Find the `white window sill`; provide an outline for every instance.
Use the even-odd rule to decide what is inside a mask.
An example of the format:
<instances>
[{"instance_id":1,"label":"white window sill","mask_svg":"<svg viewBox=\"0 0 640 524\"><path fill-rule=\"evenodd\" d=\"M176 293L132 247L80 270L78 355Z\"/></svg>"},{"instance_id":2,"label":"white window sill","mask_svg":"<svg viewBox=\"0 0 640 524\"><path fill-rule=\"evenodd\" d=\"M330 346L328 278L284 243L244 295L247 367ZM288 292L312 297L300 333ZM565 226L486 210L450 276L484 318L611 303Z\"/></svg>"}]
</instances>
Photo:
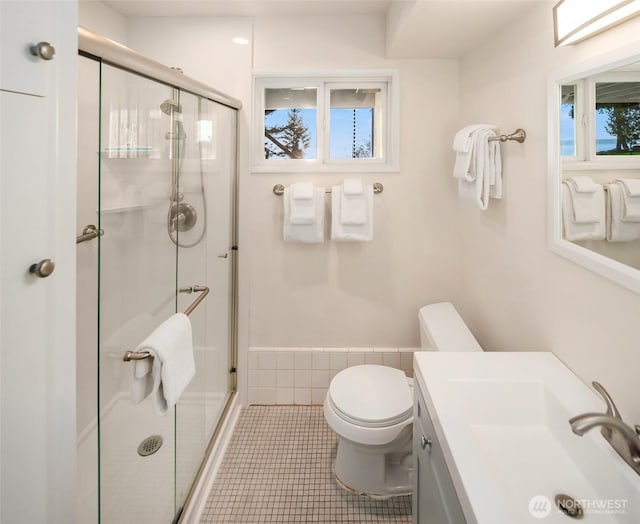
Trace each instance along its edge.
<instances>
[{"instance_id":1,"label":"white window sill","mask_svg":"<svg viewBox=\"0 0 640 524\"><path fill-rule=\"evenodd\" d=\"M602 159L586 161L567 160L563 159L561 163L561 166L564 171L591 171L614 170L636 170L640 169L640 155L635 156L635 158L622 158L617 160L606 158L608 159Z\"/></svg>"},{"instance_id":2,"label":"white window sill","mask_svg":"<svg viewBox=\"0 0 640 524\"><path fill-rule=\"evenodd\" d=\"M327 164L307 163L293 163L284 159L282 162L276 161L271 165L263 165L253 166L251 170L251 174L282 173L341 173L345 174L356 173L399 173L400 170L399 165L392 164L372 163L365 163L356 165L352 164L338 163Z\"/></svg>"}]
</instances>

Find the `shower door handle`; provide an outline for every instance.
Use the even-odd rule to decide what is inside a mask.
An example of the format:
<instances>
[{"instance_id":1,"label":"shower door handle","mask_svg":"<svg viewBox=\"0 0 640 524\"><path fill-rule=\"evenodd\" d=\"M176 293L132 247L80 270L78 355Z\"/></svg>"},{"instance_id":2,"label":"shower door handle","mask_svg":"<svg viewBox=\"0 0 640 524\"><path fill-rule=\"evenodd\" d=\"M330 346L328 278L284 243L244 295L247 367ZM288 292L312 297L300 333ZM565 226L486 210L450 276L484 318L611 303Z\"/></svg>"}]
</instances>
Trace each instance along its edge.
<instances>
[{"instance_id":1,"label":"shower door handle","mask_svg":"<svg viewBox=\"0 0 640 524\"><path fill-rule=\"evenodd\" d=\"M220 254L219 253L218 258L224 258L224 259L228 258L228 253L225 252L224 254Z\"/></svg>"}]
</instances>

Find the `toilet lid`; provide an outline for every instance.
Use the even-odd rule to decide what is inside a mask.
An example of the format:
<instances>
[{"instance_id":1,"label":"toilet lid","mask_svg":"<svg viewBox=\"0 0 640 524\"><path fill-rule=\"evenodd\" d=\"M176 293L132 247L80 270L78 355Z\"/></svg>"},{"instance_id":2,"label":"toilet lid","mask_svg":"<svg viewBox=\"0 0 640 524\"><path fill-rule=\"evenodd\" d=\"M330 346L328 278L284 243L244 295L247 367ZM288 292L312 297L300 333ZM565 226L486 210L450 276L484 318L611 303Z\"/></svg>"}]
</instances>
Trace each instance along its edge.
<instances>
[{"instance_id":1,"label":"toilet lid","mask_svg":"<svg viewBox=\"0 0 640 524\"><path fill-rule=\"evenodd\" d=\"M413 403L412 395L406 375L400 370L385 366L371 365L360 365L347 368L336 375L331 382L329 389L329 398L339 415L355 424L370 427L388 426L401 422L411 416Z\"/></svg>"}]
</instances>

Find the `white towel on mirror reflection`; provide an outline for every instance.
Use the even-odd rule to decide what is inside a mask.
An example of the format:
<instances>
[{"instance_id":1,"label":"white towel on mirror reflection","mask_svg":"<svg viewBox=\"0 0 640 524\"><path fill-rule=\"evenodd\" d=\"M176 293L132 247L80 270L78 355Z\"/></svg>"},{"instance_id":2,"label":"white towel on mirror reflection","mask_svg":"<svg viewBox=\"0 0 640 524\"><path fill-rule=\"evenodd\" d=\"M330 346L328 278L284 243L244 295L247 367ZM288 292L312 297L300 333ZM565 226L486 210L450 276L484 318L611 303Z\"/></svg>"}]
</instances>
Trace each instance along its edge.
<instances>
[{"instance_id":1,"label":"white towel on mirror reflection","mask_svg":"<svg viewBox=\"0 0 640 524\"><path fill-rule=\"evenodd\" d=\"M290 199L290 207L289 220L291 224L298 224L303 225L312 224L315 222L317 212L315 198L315 189L312 183L295 183L287 193Z\"/></svg>"},{"instance_id":2,"label":"white towel on mirror reflection","mask_svg":"<svg viewBox=\"0 0 640 524\"><path fill-rule=\"evenodd\" d=\"M365 184L362 197L365 204L365 219L363 223L357 224L344 224L342 221L342 208L343 186L332 186L332 200L331 235L331 239L335 241L373 241L373 185Z\"/></svg>"},{"instance_id":3,"label":"white towel on mirror reflection","mask_svg":"<svg viewBox=\"0 0 640 524\"><path fill-rule=\"evenodd\" d=\"M139 352L147 351L154 357L131 362L133 366L133 379L131 389L132 401L135 405L151 395L156 412L161 415L165 415L178 401L181 395L195 375L195 364L193 351L191 323L188 317L181 312L173 315L157 327L134 351Z\"/></svg>"},{"instance_id":4,"label":"white towel on mirror reflection","mask_svg":"<svg viewBox=\"0 0 640 524\"><path fill-rule=\"evenodd\" d=\"M567 182L571 184L574 192L579 193L586 193L591 194L598 190L598 185L590 177L586 176L575 176L568 179L567 178Z\"/></svg>"},{"instance_id":5,"label":"white towel on mirror reflection","mask_svg":"<svg viewBox=\"0 0 640 524\"><path fill-rule=\"evenodd\" d=\"M325 206L324 197L324 188L314 188L314 196L312 200L314 204L313 222L301 224L291 222L291 187L285 187L283 195L284 214L283 217L283 240L289 242L312 243L321 243L324 239L324 210Z\"/></svg>"},{"instance_id":6,"label":"white towel on mirror reflection","mask_svg":"<svg viewBox=\"0 0 640 524\"><path fill-rule=\"evenodd\" d=\"M476 125L465 128L459 132L454 139L454 148L457 152L456 157L456 163L454 167L454 175L458 180L458 191L461 198L471 200L483 210L487 209L490 198L498 199L502 198L502 165L499 141L489 141L489 138L497 136L493 130L495 126L489 125ZM456 147L469 147L469 152L459 152ZM464 137L468 132L468 140L464 141L460 138L460 134Z\"/></svg>"},{"instance_id":7,"label":"white towel on mirror reflection","mask_svg":"<svg viewBox=\"0 0 640 524\"><path fill-rule=\"evenodd\" d=\"M345 179L342 188L342 193L340 201L340 223L343 225L362 225L366 223L368 215L369 198L364 190L364 186L361 180L355 179Z\"/></svg>"},{"instance_id":8,"label":"white towel on mirror reflection","mask_svg":"<svg viewBox=\"0 0 640 524\"><path fill-rule=\"evenodd\" d=\"M622 221L631 222L640 222L640 179L621 178L616 181L621 186L622 208Z\"/></svg>"},{"instance_id":9,"label":"white towel on mirror reflection","mask_svg":"<svg viewBox=\"0 0 640 524\"><path fill-rule=\"evenodd\" d=\"M562 211L564 234L564 238L569 241L594 240L603 240L606 234L605 221L604 187L600 186L600 190L594 193L594 197L600 204L600 213L597 220L592 222L580 223L575 221L571 194L568 182L563 182L561 190L562 192Z\"/></svg>"},{"instance_id":10,"label":"white towel on mirror reflection","mask_svg":"<svg viewBox=\"0 0 640 524\"><path fill-rule=\"evenodd\" d=\"M606 210L607 218L607 240L613 242L622 242L640 239L640 222L625 221L622 216L623 204L623 197L624 189L622 185L618 183L614 183L607 186L608 194Z\"/></svg>"},{"instance_id":11,"label":"white towel on mirror reflection","mask_svg":"<svg viewBox=\"0 0 640 524\"><path fill-rule=\"evenodd\" d=\"M601 221L604 201L603 186L594 182L588 177L584 176L568 178L564 182L569 191L571 202L572 214L574 223L582 224L595 223Z\"/></svg>"}]
</instances>

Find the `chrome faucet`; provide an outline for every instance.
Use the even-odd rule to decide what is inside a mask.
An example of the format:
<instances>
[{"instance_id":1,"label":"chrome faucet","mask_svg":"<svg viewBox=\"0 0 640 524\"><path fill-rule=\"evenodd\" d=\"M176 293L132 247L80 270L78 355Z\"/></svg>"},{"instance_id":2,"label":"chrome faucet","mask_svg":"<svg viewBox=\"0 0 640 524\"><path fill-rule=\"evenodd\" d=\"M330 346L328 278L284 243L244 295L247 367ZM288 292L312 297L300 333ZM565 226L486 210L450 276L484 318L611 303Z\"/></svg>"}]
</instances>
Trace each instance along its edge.
<instances>
[{"instance_id":1,"label":"chrome faucet","mask_svg":"<svg viewBox=\"0 0 640 524\"><path fill-rule=\"evenodd\" d=\"M597 382L592 382L593 387L601 394L607 405L607 413L586 413L571 418L569 422L574 433L581 436L594 427L601 427L601 433L621 457L640 475L640 426L636 425L633 429L623 421L618 410L609 394L602 385Z\"/></svg>"}]
</instances>

